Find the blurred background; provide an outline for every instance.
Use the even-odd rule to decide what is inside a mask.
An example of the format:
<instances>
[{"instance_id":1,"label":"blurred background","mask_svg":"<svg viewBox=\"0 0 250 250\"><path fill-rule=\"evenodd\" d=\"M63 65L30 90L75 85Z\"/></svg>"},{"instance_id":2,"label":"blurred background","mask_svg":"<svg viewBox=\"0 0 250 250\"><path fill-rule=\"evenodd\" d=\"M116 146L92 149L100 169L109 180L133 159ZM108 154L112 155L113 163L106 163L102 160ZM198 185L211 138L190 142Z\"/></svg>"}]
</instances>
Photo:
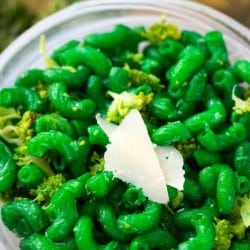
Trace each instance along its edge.
<instances>
[{"instance_id":1,"label":"blurred background","mask_svg":"<svg viewBox=\"0 0 250 250\"><path fill-rule=\"evenodd\" d=\"M28 28L41 19L52 13L61 9L75 2L82 1L80 0L1 0L0 17L0 52L16 37ZM221 11L237 20L241 23L250 28L250 0L192 0L194 1L202 3ZM175 0L180 1L182 0Z\"/></svg>"}]
</instances>

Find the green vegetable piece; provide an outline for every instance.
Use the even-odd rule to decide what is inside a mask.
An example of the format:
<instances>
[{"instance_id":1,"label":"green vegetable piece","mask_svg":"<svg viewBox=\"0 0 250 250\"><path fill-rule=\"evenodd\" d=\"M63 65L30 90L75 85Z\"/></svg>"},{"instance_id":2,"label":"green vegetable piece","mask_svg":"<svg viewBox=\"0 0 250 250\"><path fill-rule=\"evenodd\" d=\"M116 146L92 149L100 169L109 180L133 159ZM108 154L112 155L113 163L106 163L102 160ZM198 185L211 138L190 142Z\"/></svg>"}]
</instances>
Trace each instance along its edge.
<instances>
[{"instance_id":1,"label":"green vegetable piece","mask_svg":"<svg viewBox=\"0 0 250 250\"><path fill-rule=\"evenodd\" d=\"M38 93L33 90L29 88L21 87L17 87L13 88L4 88L0 90L0 106L17 108L22 107L26 110L35 111L43 111L44 109L44 104L45 106L44 100L40 97Z\"/></svg>"},{"instance_id":2,"label":"green vegetable piece","mask_svg":"<svg viewBox=\"0 0 250 250\"><path fill-rule=\"evenodd\" d=\"M207 129L204 133L200 134L197 138L200 143L205 149L213 151L221 151L234 145L236 145L241 142L246 138L246 130L244 126L240 123L233 123L233 124L220 133L219 134L215 134L211 129Z\"/></svg>"},{"instance_id":3,"label":"green vegetable piece","mask_svg":"<svg viewBox=\"0 0 250 250\"><path fill-rule=\"evenodd\" d=\"M99 145L104 147L109 143L109 139L106 134L99 125L93 125L88 127L89 139L90 143L95 145Z\"/></svg>"},{"instance_id":4,"label":"green vegetable piece","mask_svg":"<svg viewBox=\"0 0 250 250\"><path fill-rule=\"evenodd\" d=\"M78 88L84 85L85 81L87 80L90 73L90 69L84 65L80 65L77 69L59 68L48 68L44 70L43 75L44 82L50 84L57 82L62 82L69 88Z\"/></svg>"},{"instance_id":5,"label":"green vegetable piece","mask_svg":"<svg viewBox=\"0 0 250 250\"><path fill-rule=\"evenodd\" d=\"M86 45L79 47L81 46L71 48L67 50L60 54L60 59L59 59L62 65L67 66L78 67L76 66L84 65L88 66L96 75L102 78L106 78L109 74L111 67L111 63L107 56L100 51L95 48L92 47L87 45Z\"/></svg>"},{"instance_id":6,"label":"green vegetable piece","mask_svg":"<svg viewBox=\"0 0 250 250\"><path fill-rule=\"evenodd\" d=\"M5 192L10 190L14 184L16 179L17 171L17 167L15 161L14 161L12 153L8 147L0 140L0 192Z\"/></svg>"},{"instance_id":7,"label":"green vegetable piece","mask_svg":"<svg viewBox=\"0 0 250 250\"><path fill-rule=\"evenodd\" d=\"M164 230L160 228L157 228L150 231L137 236L131 241L129 249L132 250L147 250L154 249L165 250L176 249L177 245L177 242L175 238L166 230Z\"/></svg>"},{"instance_id":8,"label":"green vegetable piece","mask_svg":"<svg viewBox=\"0 0 250 250\"><path fill-rule=\"evenodd\" d=\"M250 179L250 153L249 155L250 149L250 142L246 141L244 142L243 142L239 145L237 147L234 154L234 166L237 172L241 175L245 176Z\"/></svg>"},{"instance_id":9,"label":"green vegetable piece","mask_svg":"<svg viewBox=\"0 0 250 250\"><path fill-rule=\"evenodd\" d=\"M26 165L19 169L17 176L19 181L31 187L32 187L36 186L42 182L45 176L45 173L37 166L33 164L28 164L30 165Z\"/></svg>"},{"instance_id":10,"label":"green vegetable piece","mask_svg":"<svg viewBox=\"0 0 250 250\"><path fill-rule=\"evenodd\" d=\"M34 233L40 232L48 225L48 221L46 216L41 208L38 204L33 201L26 198L21 198L21 199L7 203L1 208L1 216L4 224L12 231L20 237L26 237Z\"/></svg>"},{"instance_id":11,"label":"green vegetable piece","mask_svg":"<svg viewBox=\"0 0 250 250\"><path fill-rule=\"evenodd\" d=\"M124 233L129 235L134 234L141 234L153 229L159 222L161 217L162 211L162 205L151 201L146 201L144 211L132 213L130 214L121 215L119 216L117 221L118 229Z\"/></svg>"},{"instance_id":12,"label":"green vegetable piece","mask_svg":"<svg viewBox=\"0 0 250 250\"><path fill-rule=\"evenodd\" d=\"M78 249L81 250L107 250L111 250L120 249L118 243L114 241L109 242L105 245L101 245L96 242L94 238L94 224L92 220L89 216L85 215L82 215L78 220L74 228L75 241Z\"/></svg>"},{"instance_id":13,"label":"green vegetable piece","mask_svg":"<svg viewBox=\"0 0 250 250\"><path fill-rule=\"evenodd\" d=\"M50 250L77 250L77 248L74 239L68 239L62 242L58 243L56 243L52 241L43 235L41 234L35 233L30 236L23 239L20 243L20 249L23 250L45 250L43 249Z\"/></svg>"},{"instance_id":14,"label":"green vegetable piece","mask_svg":"<svg viewBox=\"0 0 250 250\"><path fill-rule=\"evenodd\" d=\"M221 69L227 67L229 63L227 50L225 42L222 33L219 31L214 30L209 32L205 34L205 39L210 57L205 63L205 67L208 72L208 73L212 73L219 69Z\"/></svg>"},{"instance_id":15,"label":"green vegetable piece","mask_svg":"<svg viewBox=\"0 0 250 250\"><path fill-rule=\"evenodd\" d=\"M39 83L43 81L43 70L34 68L36 69L31 69L24 72L17 78L14 84L15 86L20 87L28 87L26 88L36 87Z\"/></svg>"},{"instance_id":16,"label":"green vegetable piece","mask_svg":"<svg viewBox=\"0 0 250 250\"><path fill-rule=\"evenodd\" d=\"M179 141L186 140L192 137L187 127L182 123L178 121L176 122L172 122L162 126L156 129L152 132L152 141L158 145L167 145L172 144Z\"/></svg>"},{"instance_id":17,"label":"green vegetable piece","mask_svg":"<svg viewBox=\"0 0 250 250\"><path fill-rule=\"evenodd\" d=\"M183 49L176 64L173 66L171 68L167 73L167 78L170 82L171 87L174 89L178 88L186 83L202 66L205 60L205 56L203 52L191 45L189 45Z\"/></svg>"},{"instance_id":18,"label":"green vegetable piece","mask_svg":"<svg viewBox=\"0 0 250 250\"><path fill-rule=\"evenodd\" d=\"M67 119L57 114L44 114L46 115L39 116L36 120L35 125L35 129L36 133L46 132L53 131L59 131L67 135L72 138L76 138L76 135L73 127Z\"/></svg>"},{"instance_id":19,"label":"green vegetable piece","mask_svg":"<svg viewBox=\"0 0 250 250\"><path fill-rule=\"evenodd\" d=\"M217 163L205 168L200 171L199 176L199 181L201 188L206 195L216 198L219 210L223 214L227 214L231 212L234 206L236 197L236 185L234 172L232 170L229 166L221 163Z\"/></svg>"},{"instance_id":20,"label":"green vegetable piece","mask_svg":"<svg viewBox=\"0 0 250 250\"><path fill-rule=\"evenodd\" d=\"M72 98L70 96L67 92L67 88L65 84L61 82L62 83L55 83L50 86L49 91L49 99L55 108L55 109L59 111L59 113L65 117L73 119L82 120L86 118L89 118L94 112L96 108L96 105L94 101L88 98L79 101Z\"/></svg>"},{"instance_id":21,"label":"green vegetable piece","mask_svg":"<svg viewBox=\"0 0 250 250\"><path fill-rule=\"evenodd\" d=\"M77 221L78 215L76 200L68 190L63 189L59 189L52 197L49 206L44 207L44 211L52 224L47 228L45 232L45 236L54 241L58 242L62 241L71 233L76 221Z\"/></svg>"},{"instance_id":22,"label":"green vegetable piece","mask_svg":"<svg viewBox=\"0 0 250 250\"><path fill-rule=\"evenodd\" d=\"M215 243L215 227L214 227L212 219L205 214L199 211L187 212L185 210L175 214L175 223L182 228L194 228L196 233L195 237L192 237L188 240L183 242L178 245L178 249L182 250L186 249L191 250L199 249L208 250L212 249Z\"/></svg>"},{"instance_id":23,"label":"green vegetable piece","mask_svg":"<svg viewBox=\"0 0 250 250\"><path fill-rule=\"evenodd\" d=\"M107 87L109 90L113 92L120 93L128 89L130 80L129 73L128 71L122 68L118 67L112 67L110 71L109 76L107 82Z\"/></svg>"},{"instance_id":24,"label":"green vegetable piece","mask_svg":"<svg viewBox=\"0 0 250 250\"><path fill-rule=\"evenodd\" d=\"M239 77L241 81L244 81L250 84L250 61L244 60L238 60L234 63L233 67L234 73Z\"/></svg>"}]
</instances>

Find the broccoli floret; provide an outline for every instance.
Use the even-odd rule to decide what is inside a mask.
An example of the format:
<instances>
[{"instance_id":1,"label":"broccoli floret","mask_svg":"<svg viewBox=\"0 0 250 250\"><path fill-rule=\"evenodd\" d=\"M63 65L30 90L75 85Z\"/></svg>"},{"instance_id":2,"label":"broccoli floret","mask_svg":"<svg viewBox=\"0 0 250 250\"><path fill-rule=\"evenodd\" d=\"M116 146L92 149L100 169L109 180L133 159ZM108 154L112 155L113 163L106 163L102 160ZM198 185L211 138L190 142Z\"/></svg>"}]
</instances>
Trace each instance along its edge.
<instances>
[{"instance_id":1,"label":"broccoli floret","mask_svg":"<svg viewBox=\"0 0 250 250\"><path fill-rule=\"evenodd\" d=\"M230 248L232 239L234 239L241 240L245 238L246 234L246 230L250 225L250 193L241 197L237 197L236 203L234 208L230 214L223 219L219 220L217 220L216 227L216 245L215 249L218 250L227 250Z\"/></svg>"},{"instance_id":2,"label":"broccoli floret","mask_svg":"<svg viewBox=\"0 0 250 250\"><path fill-rule=\"evenodd\" d=\"M233 237L233 232L232 234L230 222L224 219L223 220L219 220L217 224L216 225L216 240L215 249L218 250L227 250L229 249L231 245L231 241Z\"/></svg>"},{"instance_id":3,"label":"broccoli floret","mask_svg":"<svg viewBox=\"0 0 250 250\"><path fill-rule=\"evenodd\" d=\"M246 194L242 197L238 198L239 209L241 218L242 218L243 223L245 227L249 227L250 225L250 193Z\"/></svg>"},{"instance_id":4,"label":"broccoli floret","mask_svg":"<svg viewBox=\"0 0 250 250\"><path fill-rule=\"evenodd\" d=\"M246 112L250 112L250 91L249 89L245 89L243 92L244 99L242 99L236 96L235 93L234 89L233 88L232 97L232 98L235 103L233 108L237 114L241 115Z\"/></svg>"},{"instance_id":5,"label":"broccoli floret","mask_svg":"<svg viewBox=\"0 0 250 250\"><path fill-rule=\"evenodd\" d=\"M16 109L12 108L0 107L0 137L7 142L11 144L17 144L19 140L18 137L17 132L17 128L15 125L15 120L22 118L20 114Z\"/></svg>"},{"instance_id":6,"label":"broccoli floret","mask_svg":"<svg viewBox=\"0 0 250 250\"><path fill-rule=\"evenodd\" d=\"M44 203L42 204L47 204L49 203L51 198L55 192L59 189L66 180L64 176L60 173L59 174L53 175L45 179L44 180L43 182L38 185L36 189L30 189L30 195L35 197L35 199L39 204Z\"/></svg>"},{"instance_id":7,"label":"broccoli floret","mask_svg":"<svg viewBox=\"0 0 250 250\"><path fill-rule=\"evenodd\" d=\"M113 99L113 100L107 111L107 119L109 122L120 123L121 120L128 114L131 109L138 109L139 111L143 111L148 104L152 101L153 97L153 93L146 95L142 92L141 92L137 95L125 91L119 94L112 92L109 91L108 93Z\"/></svg>"},{"instance_id":8,"label":"broccoli floret","mask_svg":"<svg viewBox=\"0 0 250 250\"><path fill-rule=\"evenodd\" d=\"M200 148L200 146L196 140L196 139L192 137L191 139L183 141L177 142L175 143L175 147L180 151L184 159L186 159L190 158L195 150Z\"/></svg>"},{"instance_id":9,"label":"broccoli floret","mask_svg":"<svg viewBox=\"0 0 250 250\"><path fill-rule=\"evenodd\" d=\"M149 41L152 44L158 45L162 41L168 38L174 39L175 40L179 40L181 37L181 33L177 25L175 24L167 24L165 19L158 23L155 23L151 26L148 29L144 35Z\"/></svg>"},{"instance_id":10,"label":"broccoli floret","mask_svg":"<svg viewBox=\"0 0 250 250\"><path fill-rule=\"evenodd\" d=\"M152 89L156 90L160 90L165 87L161 84L160 83L160 79L156 76L152 74L149 74L137 69L132 69L127 65L123 68L129 72L130 82L130 84L133 86L137 86L141 85L146 84L152 87Z\"/></svg>"},{"instance_id":11,"label":"broccoli floret","mask_svg":"<svg viewBox=\"0 0 250 250\"><path fill-rule=\"evenodd\" d=\"M104 168L104 159L103 155L101 155L96 152L94 152L91 157L90 160L91 163L89 168L90 170L90 174L93 175L94 175L99 172L103 170Z\"/></svg>"},{"instance_id":12,"label":"broccoli floret","mask_svg":"<svg viewBox=\"0 0 250 250\"><path fill-rule=\"evenodd\" d=\"M14 158L16 161L17 165L21 167L32 163L36 165L42 169L47 176L52 175L54 174L48 163L45 159L33 156L29 154L27 148L27 144L32 137L33 137L35 132L34 129L34 125L38 115L36 112L28 111L26 111L22 116L21 120L16 124L16 130L18 138L18 143L16 148L15 149Z\"/></svg>"}]
</instances>

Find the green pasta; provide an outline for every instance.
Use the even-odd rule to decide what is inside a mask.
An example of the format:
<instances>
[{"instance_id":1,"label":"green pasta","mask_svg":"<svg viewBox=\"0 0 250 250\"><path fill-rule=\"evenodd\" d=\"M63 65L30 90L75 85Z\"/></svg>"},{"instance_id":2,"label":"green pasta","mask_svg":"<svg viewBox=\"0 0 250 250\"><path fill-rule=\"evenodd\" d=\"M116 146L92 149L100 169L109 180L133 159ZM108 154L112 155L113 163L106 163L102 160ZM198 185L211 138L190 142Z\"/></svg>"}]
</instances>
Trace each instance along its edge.
<instances>
[{"instance_id":1,"label":"green pasta","mask_svg":"<svg viewBox=\"0 0 250 250\"><path fill-rule=\"evenodd\" d=\"M50 56L54 66L48 65L46 69L31 68L16 77L13 88L0 88L0 180L1 218L6 227L22 238L20 242L20 250L116 250L148 250L152 249L205 250L227 250L248 249L250 238L249 228L250 184L250 122L249 89L242 87L241 82L249 82L249 61L242 59L230 62L223 34L216 29L203 34L190 30L179 30L177 26L163 21L148 27L130 27L117 23L111 31L89 34L80 41L72 39L56 48ZM114 139L120 123L132 109L137 109L140 113L152 143L152 151L162 148L179 150L184 160L185 179L182 191L167 183L165 192L169 197L168 204L161 204L149 199L142 188L119 179L116 171L106 170L107 149ZM167 168L175 172L177 163L173 161ZM125 142L125 136L117 143L118 147ZM145 152L138 148L138 152L144 157ZM143 169L136 178L143 178ZM118 160L112 163L118 166L122 163ZM128 152L132 145L124 145ZM160 160L169 160L171 154ZM131 175L129 165L126 170ZM159 181L152 178L151 183Z\"/></svg>"}]
</instances>

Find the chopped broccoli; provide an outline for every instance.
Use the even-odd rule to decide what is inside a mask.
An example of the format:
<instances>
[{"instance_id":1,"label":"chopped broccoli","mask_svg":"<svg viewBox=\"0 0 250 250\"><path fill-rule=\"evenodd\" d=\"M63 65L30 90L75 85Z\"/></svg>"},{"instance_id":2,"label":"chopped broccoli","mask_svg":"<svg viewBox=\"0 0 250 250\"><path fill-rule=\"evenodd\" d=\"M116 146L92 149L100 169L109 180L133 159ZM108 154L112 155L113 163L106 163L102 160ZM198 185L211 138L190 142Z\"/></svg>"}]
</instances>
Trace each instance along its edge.
<instances>
[{"instance_id":1,"label":"chopped broccoli","mask_svg":"<svg viewBox=\"0 0 250 250\"><path fill-rule=\"evenodd\" d=\"M155 23L151 26L148 29L144 35L149 41L152 44L158 45L160 42L168 38L170 38L176 40L180 39L181 37L181 33L177 25L175 24L167 24L165 19L158 23Z\"/></svg>"},{"instance_id":2,"label":"chopped broccoli","mask_svg":"<svg viewBox=\"0 0 250 250\"><path fill-rule=\"evenodd\" d=\"M128 114L131 109L138 109L139 111L143 111L148 104L152 101L153 97L153 93L146 95L142 92L141 92L137 95L125 91L119 94L112 92L109 91L108 94L114 99L109 107L107 114L107 120L110 122L118 123Z\"/></svg>"},{"instance_id":3,"label":"chopped broccoli","mask_svg":"<svg viewBox=\"0 0 250 250\"><path fill-rule=\"evenodd\" d=\"M234 89L233 88L232 97L232 98L235 103L234 107L233 108L237 114L241 115L246 112L250 112L250 93L249 89L245 89L243 92L243 95L245 99L242 99L236 96L235 93Z\"/></svg>"},{"instance_id":4,"label":"chopped broccoli","mask_svg":"<svg viewBox=\"0 0 250 250\"><path fill-rule=\"evenodd\" d=\"M152 87L153 89L158 90L162 89L164 86L160 84L160 79L156 76L152 74L149 74L140 70L136 69L132 69L127 65L123 68L129 72L130 82L130 84L133 86L137 86L141 85L146 84Z\"/></svg>"},{"instance_id":5,"label":"chopped broccoli","mask_svg":"<svg viewBox=\"0 0 250 250\"><path fill-rule=\"evenodd\" d=\"M30 189L30 195L35 197L35 199L39 204L43 203L44 204L48 204L50 201L50 199L53 195L62 185L66 180L64 176L60 173L59 174L53 175L45 179L44 180L41 184L38 185L36 189Z\"/></svg>"},{"instance_id":6,"label":"chopped broccoli","mask_svg":"<svg viewBox=\"0 0 250 250\"><path fill-rule=\"evenodd\" d=\"M94 152L91 157L90 162L91 160L90 171L91 175L94 175L99 172L103 170L104 168L104 159L103 155L104 154L100 155L96 152Z\"/></svg>"},{"instance_id":7,"label":"chopped broccoli","mask_svg":"<svg viewBox=\"0 0 250 250\"><path fill-rule=\"evenodd\" d=\"M184 159L186 159L190 158L193 154L193 153L195 150L200 148L200 146L197 142L195 138L191 138L191 139L184 141L176 142L175 146L181 153Z\"/></svg>"},{"instance_id":8,"label":"chopped broccoli","mask_svg":"<svg viewBox=\"0 0 250 250\"><path fill-rule=\"evenodd\" d=\"M218 250L227 250L230 248L232 239L236 238L234 239L240 240L244 239L246 234L246 230L250 225L250 193L241 197L237 197L237 200L234 208L232 212L227 216L223 219L219 220L217 220L216 227L216 245L215 249Z\"/></svg>"},{"instance_id":9,"label":"chopped broccoli","mask_svg":"<svg viewBox=\"0 0 250 250\"><path fill-rule=\"evenodd\" d=\"M28 164L33 163L42 169L47 176L52 175L53 173L47 161L46 161L42 158L34 157L36 156L29 155L27 148L27 144L29 140L33 137L34 133L34 125L38 115L37 113L30 111L26 111L22 116L21 120L15 125L15 127L18 139L17 141L17 145L15 149L14 158L16 161L17 165L21 167Z\"/></svg>"},{"instance_id":10,"label":"chopped broccoli","mask_svg":"<svg viewBox=\"0 0 250 250\"><path fill-rule=\"evenodd\" d=\"M240 214L243 221L245 227L249 227L250 225L250 193L249 193L247 194L246 194L242 197L239 198L239 202L237 203L240 203Z\"/></svg>"},{"instance_id":11,"label":"chopped broccoli","mask_svg":"<svg viewBox=\"0 0 250 250\"><path fill-rule=\"evenodd\" d=\"M231 245L231 241L233 237L233 232L232 234L230 222L224 219L223 220L219 220L216 225L216 240L215 249L218 250L227 250L229 249Z\"/></svg>"},{"instance_id":12,"label":"chopped broccoli","mask_svg":"<svg viewBox=\"0 0 250 250\"><path fill-rule=\"evenodd\" d=\"M10 108L0 107L0 137L7 142L11 144L17 144L19 140L18 137L17 132L17 128L14 124L13 120L16 120L21 118L21 117L18 111L13 108Z\"/></svg>"}]
</instances>

